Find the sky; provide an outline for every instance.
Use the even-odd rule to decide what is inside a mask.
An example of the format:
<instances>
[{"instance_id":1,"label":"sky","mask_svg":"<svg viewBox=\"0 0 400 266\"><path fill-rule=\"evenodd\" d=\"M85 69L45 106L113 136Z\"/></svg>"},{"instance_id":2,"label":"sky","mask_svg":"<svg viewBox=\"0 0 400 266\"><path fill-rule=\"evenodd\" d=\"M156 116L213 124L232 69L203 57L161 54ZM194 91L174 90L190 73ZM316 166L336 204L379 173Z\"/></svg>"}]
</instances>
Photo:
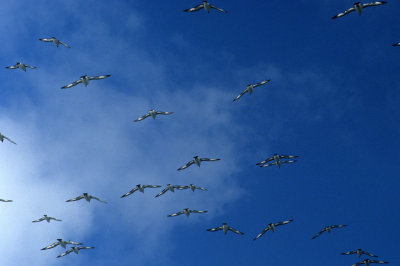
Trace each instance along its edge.
<instances>
[{"instance_id":1,"label":"sky","mask_svg":"<svg viewBox=\"0 0 400 266\"><path fill-rule=\"evenodd\" d=\"M0 132L18 143L0 142L0 198L14 200L0 205L1 220L0 265L105 265L220 265L327 266L350 265L359 261L356 255L343 256L339 253L361 248L394 265L400 265L398 251L399 221L400 122L400 77L400 47L390 46L400 41L399 2L391 1L385 5L366 9L360 17L355 12L335 20L330 17L351 7L351 1L239 1L216 0L211 3L228 11L226 15L216 10L187 13L182 11L201 3L194 1L78 1L23 0L4 2L0 11L1 62L4 67L20 62L38 67L26 71L1 69ZM138 184L165 185L197 185L209 189L205 191L182 190L154 197L161 189L149 189L119 198ZM61 246L42 252L41 248L56 242L57 238L80 242L96 248L55 258L65 251ZM296 163L276 167L260 168L255 165L275 153L299 156ZM59 89L86 74L92 76L110 74L110 78L63 90ZM231 102L246 86L267 79L272 81L237 101ZM220 160L176 171L196 155ZM269 224L290 219L295 221L266 234L257 240L252 239ZM175 112L171 115L133 122L151 109ZM205 229L220 226L224 221L244 234L209 232ZM108 202L64 201L87 192ZM185 208L207 210L206 214L166 217ZM310 239L326 226L347 223L345 228ZM53 36L70 45L72 49L37 40ZM63 221L31 223L44 214L55 217Z\"/></svg>"}]
</instances>

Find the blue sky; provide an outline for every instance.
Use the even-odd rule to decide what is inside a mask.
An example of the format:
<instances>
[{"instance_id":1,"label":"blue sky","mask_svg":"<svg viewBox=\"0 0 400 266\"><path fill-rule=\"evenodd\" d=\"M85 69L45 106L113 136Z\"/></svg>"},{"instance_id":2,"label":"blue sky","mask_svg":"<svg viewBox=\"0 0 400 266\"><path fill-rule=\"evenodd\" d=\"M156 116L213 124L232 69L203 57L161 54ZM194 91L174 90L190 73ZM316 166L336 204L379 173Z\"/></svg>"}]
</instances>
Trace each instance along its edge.
<instances>
[{"instance_id":1,"label":"blue sky","mask_svg":"<svg viewBox=\"0 0 400 266\"><path fill-rule=\"evenodd\" d=\"M351 1L256 1L236 2L221 0L211 2L229 12L224 14L217 11L188 13L182 11L200 3L195 1L119 1L115 3L92 1L24 1L5 2L0 11L1 58L4 68L18 61L38 67L27 71L1 70L0 132L17 142L16 146L7 142L1 143L0 162L0 198L13 199L13 203L0 203L2 236L0 243L0 265L222 265L327 266L350 265L360 260L355 256L341 256L341 252L362 248L395 265L400 264L397 248L400 234L398 204L400 160L399 154L400 48L390 46L400 40L400 27L397 14L400 4L392 1L383 6L366 9L360 17L355 13L331 21L332 16L352 6ZM187 185L191 183L208 188L207 192L178 191L154 198L159 190L153 189L121 199L122 195L139 183L162 185L170 184ZM40 250L58 238L69 239L97 248L56 259L64 250L59 247L45 251ZM260 168L254 165L274 153L300 155L297 163L277 168ZM111 74L111 78L63 90L59 88L85 75ZM218 162L194 166L182 171L175 170L195 156L222 159ZM231 102L247 85L267 79L273 80L235 103ZM107 201L108 205L97 202L64 202L86 191ZM136 123L131 122L153 108L176 113ZM267 233L256 241L251 240L270 223L289 219L294 222ZM167 218L167 215L188 207L192 209L208 210L208 214ZM205 231L226 222L246 235ZM311 240L325 225L346 224L350 226ZM37 40L54 36L71 45L70 49ZM31 223L44 214L60 218L63 222Z\"/></svg>"}]
</instances>

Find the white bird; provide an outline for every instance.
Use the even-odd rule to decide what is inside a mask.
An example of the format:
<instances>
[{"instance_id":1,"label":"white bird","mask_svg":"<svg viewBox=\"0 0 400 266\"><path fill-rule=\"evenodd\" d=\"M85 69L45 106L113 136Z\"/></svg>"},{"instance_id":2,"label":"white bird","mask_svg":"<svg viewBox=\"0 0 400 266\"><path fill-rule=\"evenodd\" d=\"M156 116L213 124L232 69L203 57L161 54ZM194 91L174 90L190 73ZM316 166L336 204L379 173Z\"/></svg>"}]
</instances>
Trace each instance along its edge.
<instances>
[{"instance_id":1,"label":"white bird","mask_svg":"<svg viewBox=\"0 0 400 266\"><path fill-rule=\"evenodd\" d=\"M14 144L17 144L9 138L0 133L0 138L1 142L4 142L4 138L5 139L9 141Z\"/></svg>"},{"instance_id":2,"label":"white bird","mask_svg":"<svg viewBox=\"0 0 400 266\"><path fill-rule=\"evenodd\" d=\"M357 254L359 256L357 257L361 257L363 254L373 257L379 257L368 252L361 250L363 249L358 249L354 251L352 251L341 253L343 255Z\"/></svg>"},{"instance_id":3,"label":"white bird","mask_svg":"<svg viewBox=\"0 0 400 266\"><path fill-rule=\"evenodd\" d=\"M330 233L333 228L341 228L346 226L348 225L333 225L331 226L327 226L317 234L311 238L314 239L320 235L324 232L326 231L326 232Z\"/></svg>"},{"instance_id":4,"label":"white bird","mask_svg":"<svg viewBox=\"0 0 400 266\"><path fill-rule=\"evenodd\" d=\"M41 249L42 250L47 250L55 247L59 245L63 247L63 248L67 248L66 247L67 244L78 245L84 245L81 243L69 241L65 241L62 239L57 239L57 242L54 243Z\"/></svg>"},{"instance_id":5,"label":"white bird","mask_svg":"<svg viewBox=\"0 0 400 266\"><path fill-rule=\"evenodd\" d=\"M194 159L190 161L185 165L177 169L178 171L181 170L185 169L192 165L192 164L196 164L199 168L202 161L217 161L221 159L215 159L203 158L199 158L199 156L195 156L193 157Z\"/></svg>"},{"instance_id":6,"label":"white bird","mask_svg":"<svg viewBox=\"0 0 400 266\"><path fill-rule=\"evenodd\" d=\"M226 13L228 12L222 9L212 5L206 1L203 1L203 3L198 5L195 7L184 10L184 12L192 12L197 11L203 8L209 13L211 9L212 8L213 8L221 12Z\"/></svg>"},{"instance_id":7,"label":"white bird","mask_svg":"<svg viewBox=\"0 0 400 266\"><path fill-rule=\"evenodd\" d=\"M33 221L31 222L40 222L46 220L49 224L50 220L61 221L63 221L58 219L57 219L53 217L47 216L46 213L43 217Z\"/></svg>"},{"instance_id":8,"label":"white bird","mask_svg":"<svg viewBox=\"0 0 400 266\"><path fill-rule=\"evenodd\" d=\"M300 156L290 155L281 155L275 154L271 157L270 157L263 161L256 164L256 165L260 165L260 167L268 167L273 165L277 165L278 168L280 168L281 164L288 163L292 163L297 162L294 160L282 161L279 159L291 159L299 157ZM275 161L273 163L265 164L271 161Z\"/></svg>"},{"instance_id":9,"label":"white bird","mask_svg":"<svg viewBox=\"0 0 400 266\"><path fill-rule=\"evenodd\" d=\"M360 16L364 8L374 6L382 5L388 3L385 1L375 1L377 2L362 4L364 3L358 2L354 3L352 7L347 10L332 17L332 19L335 19L341 17L354 11L358 11L357 12Z\"/></svg>"},{"instance_id":10,"label":"white bird","mask_svg":"<svg viewBox=\"0 0 400 266\"><path fill-rule=\"evenodd\" d=\"M137 186L130 191L128 192L122 196L120 197L122 198L128 196L137 191L139 191L143 193L144 193L144 189L147 188L157 188L162 186L156 185L144 185L138 184Z\"/></svg>"},{"instance_id":11,"label":"white bird","mask_svg":"<svg viewBox=\"0 0 400 266\"><path fill-rule=\"evenodd\" d=\"M61 89L65 89L70 88L79 84L80 83L82 83L86 86L84 87L88 86L89 82L92 80L98 80L107 78L111 76L111 75L92 76L91 76L89 76L85 75L81 76L79 80L76 81L65 86L61 87Z\"/></svg>"},{"instance_id":12,"label":"white bird","mask_svg":"<svg viewBox=\"0 0 400 266\"><path fill-rule=\"evenodd\" d=\"M26 72L26 68L28 68L35 69L36 67L28 65L18 62L14 65L6 67L8 69L15 69L19 68L24 71Z\"/></svg>"},{"instance_id":13,"label":"white bird","mask_svg":"<svg viewBox=\"0 0 400 266\"><path fill-rule=\"evenodd\" d=\"M244 235L244 233L237 230L232 227L228 226L227 223L224 223L220 226L215 228L207 229L207 231L214 232L214 231L223 230L226 235L228 230L229 230L237 234Z\"/></svg>"},{"instance_id":14,"label":"white bird","mask_svg":"<svg viewBox=\"0 0 400 266\"><path fill-rule=\"evenodd\" d=\"M189 188L189 186L185 186L175 185L167 184L167 187L163 189L160 193L155 196L156 197L158 197L162 195L168 191L174 192L175 190L176 189L181 190Z\"/></svg>"},{"instance_id":15,"label":"white bird","mask_svg":"<svg viewBox=\"0 0 400 266\"><path fill-rule=\"evenodd\" d=\"M247 85L246 89L239 94L233 101L235 101L242 97L246 92L250 92L248 93L251 94L253 93L253 89L256 87L263 85L269 82L270 82L270 80L267 80L254 84Z\"/></svg>"},{"instance_id":16,"label":"white bird","mask_svg":"<svg viewBox=\"0 0 400 266\"><path fill-rule=\"evenodd\" d=\"M276 228L276 226L284 225L293 221L293 219L290 219L292 220L288 220L283 222L272 223L268 224L268 225L261 233L256 236L253 240L255 240L262 236L264 234L269 230L272 230L270 231L274 232Z\"/></svg>"},{"instance_id":17,"label":"white bird","mask_svg":"<svg viewBox=\"0 0 400 266\"><path fill-rule=\"evenodd\" d=\"M371 266L369 265L373 263L380 264L387 264L390 262L381 261L366 259L362 261L352 265L352 266L356 266L364 264L367 266Z\"/></svg>"},{"instance_id":18,"label":"white bird","mask_svg":"<svg viewBox=\"0 0 400 266\"><path fill-rule=\"evenodd\" d=\"M0 199L0 202L13 202L13 200L8 200Z\"/></svg>"},{"instance_id":19,"label":"white bird","mask_svg":"<svg viewBox=\"0 0 400 266\"><path fill-rule=\"evenodd\" d=\"M175 112L170 112L156 111L153 109L151 109L148 113L143 116L138 118L139 119L134 120L134 122L136 122L144 120L146 118L151 116L154 120L156 117L156 115L161 115L159 114L165 115L169 115L174 113Z\"/></svg>"},{"instance_id":20,"label":"white bird","mask_svg":"<svg viewBox=\"0 0 400 266\"><path fill-rule=\"evenodd\" d=\"M56 46L58 48L60 44L61 44L68 48L72 48L63 42L54 37L51 38L43 38L39 39L40 41L47 42L53 42Z\"/></svg>"},{"instance_id":21,"label":"white bird","mask_svg":"<svg viewBox=\"0 0 400 266\"><path fill-rule=\"evenodd\" d=\"M192 210L188 208L183 209L185 210L169 215L167 216L170 217L174 217L182 214L186 214L186 215L188 218L191 213L207 213L207 211Z\"/></svg>"},{"instance_id":22,"label":"white bird","mask_svg":"<svg viewBox=\"0 0 400 266\"><path fill-rule=\"evenodd\" d=\"M191 184L189 184L189 187L194 193L195 189L201 190L206 191L208 190L205 188L204 188Z\"/></svg>"},{"instance_id":23,"label":"white bird","mask_svg":"<svg viewBox=\"0 0 400 266\"><path fill-rule=\"evenodd\" d=\"M87 193L83 193L83 195L77 197L72 199L67 200L66 202L78 201L79 200L84 199L89 202L90 202L91 199L94 199L104 203L108 203L107 202L102 200L97 197L90 195Z\"/></svg>"},{"instance_id":24,"label":"white bird","mask_svg":"<svg viewBox=\"0 0 400 266\"><path fill-rule=\"evenodd\" d=\"M94 249L94 247L90 247L78 246L80 247L73 246L72 248L61 254L57 256L57 258L62 257L72 252L75 252L77 255L79 252L79 250L84 249Z\"/></svg>"}]
</instances>

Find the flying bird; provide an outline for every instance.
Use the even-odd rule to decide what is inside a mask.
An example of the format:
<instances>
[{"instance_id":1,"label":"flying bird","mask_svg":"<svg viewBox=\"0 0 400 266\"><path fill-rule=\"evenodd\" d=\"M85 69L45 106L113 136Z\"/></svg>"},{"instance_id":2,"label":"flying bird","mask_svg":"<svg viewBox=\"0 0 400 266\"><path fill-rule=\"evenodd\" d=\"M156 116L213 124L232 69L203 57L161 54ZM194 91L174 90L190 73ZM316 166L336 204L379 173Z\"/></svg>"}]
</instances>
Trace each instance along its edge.
<instances>
[{"instance_id":1,"label":"flying bird","mask_svg":"<svg viewBox=\"0 0 400 266\"><path fill-rule=\"evenodd\" d=\"M203 8L209 13L211 9L212 8L213 8L221 12L226 13L228 12L222 9L212 5L206 1L203 1L203 3L196 6L195 7L184 10L184 12L192 12L197 11Z\"/></svg>"},{"instance_id":2,"label":"flying bird","mask_svg":"<svg viewBox=\"0 0 400 266\"><path fill-rule=\"evenodd\" d=\"M167 216L170 217L174 217L182 214L186 214L186 215L188 218L191 213L207 213L207 211L192 210L188 208L183 209L185 210L169 215Z\"/></svg>"},{"instance_id":3,"label":"flying bird","mask_svg":"<svg viewBox=\"0 0 400 266\"><path fill-rule=\"evenodd\" d=\"M59 245L63 247L63 248L67 248L66 247L67 244L78 245L84 245L81 243L69 241L65 241L62 239L57 239L57 242L54 243L41 249L42 250L47 250L55 247Z\"/></svg>"},{"instance_id":4,"label":"flying bird","mask_svg":"<svg viewBox=\"0 0 400 266\"><path fill-rule=\"evenodd\" d=\"M142 120L146 119L146 118L151 116L154 120L156 117L156 115L161 115L159 114L165 115L169 115L174 113L175 112L170 112L156 111L153 109L152 108L149 112L141 117L137 118L139 119L134 120L134 122L142 121Z\"/></svg>"},{"instance_id":5,"label":"flying bird","mask_svg":"<svg viewBox=\"0 0 400 266\"><path fill-rule=\"evenodd\" d=\"M371 266L369 265L373 263L380 264L387 264L390 262L381 261L366 259L362 261L352 265L352 266L356 266L364 264L367 266Z\"/></svg>"},{"instance_id":6,"label":"flying bird","mask_svg":"<svg viewBox=\"0 0 400 266\"><path fill-rule=\"evenodd\" d=\"M189 186L185 186L175 185L167 184L167 187L163 189L160 193L155 196L156 197L158 197L162 195L168 191L174 192L175 190L176 189L181 190L189 188Z\"/></svg>"},{"instance_id":7,"label":"flying bird","mask_svg":"<svg viewBox=\"0 0 400 266\"><path fill-rule=\"evenodd\" d=\"M334 225L330 226L327 226L317 234L311 238L314 239L323 233L323 232L327 231L329 234L333 228L341 228L346 226L348 225Z\"/></svg>"},{"instance_id":8,"label":"flying bird","mask_svg":"<svg viewBox=\"0 0 400 266\"><path fill-rule=\"evenodd\" d=\"M79 250L84 249L94 249L94 247L90 247L78 246L80 247L73 246L72 248L61 254L57 256L57 258L62 257L72 252L75 252L77 255L79 252Z\"/></svg>"},{"instance_id":9,"label":"flying bird","mask_svg":"<svg viewBox=\"0 0 400 266\"><path fill-rule=\"evenodd\" d=\"M200 158L197 156L192 157L194 158L194 159L190 161L185 165L177 169L178 171L181 170L185 169L192 165L192 164L196 164L199 168L202 161L217 161L221 159L214 159L204 158Z\"/></svg>"},{"instance_id":10,"label":"flying bird","mask_svg":"<svg viewBox=\"0 0 400 266\"><path fill-rule=\"evenodd\" d=\"M82 83L86 86L84 87L88 86L89 82L92 80L98 80L107 78L111 76L111 75L92 76L91 77L84 75L80 77L80 79L65 86L61 87L61 89L65 89L70 88L79 84Z\"/></svg>"},{"instance_id":11,"label":"flying bird","mask_svg":"<svg viewBox=\"0 0 400 266\"><path fill-rule=\"evenodd\" d=\"M268 158L265 160L256 164L256 165L260 165L260 167L268 167L273 165L277 165L278 168L280 168L281 164L288 163L292 163L297 162L294 160L282 161L279 159L291 159L299 157L300 156L290 155L282 155L274 154L272 157ZM275 161L273 163L265 164L271 161Z\"/></svg>"},{"instance_id":12,"label":"flying bird","mask_svg":"<svg viewBox=\"0 0 400 266\"><path fill-rule=\"evenodd\" d=\"M56 46L58 48L60 44L68 48L72 48L63 42L54 37L51 38L43 38L39 39L40 41L47 42L53 42Z\"/></svg>"},{"instance_id":13,"label":"flying bird","mask_svg":"<svg viewBox=\"0 0 400 266\"><path fill-rule=\"evenodd\" d=\"M249 92L249 94L252 94L253 93L253 89L256 87L263 85L269 82L270 82L270 80L267 80L254 84L247 85L246 89L239 94L233 101L233 102L238 100L240 98L247 92Z\"/></svg>"},{"instance_id":14,"label":"flying bird","mask_svg":"<svg viewBox=\"0 0 400 266\"><path fill-rule=\"evenodd\" d=\"M78 201L79 200L84 199L89 202L90 202L91 199L94 199L104 203L108 203L107 202L100 199L94 196L90 195L87 193L83 193L83 195L77 197L72 199L67 200L66 202Z\"/></svg>"},{"instance_id":15,"label":"flying bird","mask_svg":"<svg viewBox=\"0 0 400 266\"><path fill-rule=\"evenodd\" d=\"M253 240L255 240L259 238L265 233L269 230L272 230L270 231L274 232L276 228L276 226L284 225L293 221L293 219L290 219L292 220L288 220L283 222L272 223L268 224L268 225L261 233L256 236Z\"/></svg>"},{"instance_id":16,"label":"flying bird","mask_svg":"<svg viewBox=\"0 0 400 266\"><path fill-rule=\"evenodd\" d=\"M244 235L244 233L237 230L232 227L228 226L227 223L224 222L221 226L215 228L207 229L207 231L214 232L214 231L223 230L226 235L228 230L229 230L237 234Z\"/></svg>"},{"instance_id":17,"label":"flying bird","mask_svg":"<svg viewBox=\"0 0 400 266\"><path fill-rule=\"evenodd\" d=\"M0 202L13 202L13 200L8 200L0 199Z\"/></svg>"},{"instance_id":18,"label":"flying bird","mask_svg":"<svg viewBox=\"0 0 400 266\"><path fill-rule=\"evenodd\" d=\"M5 139L14 144L17 144L9 138L5 136L0 133L0 138L1 142L4 142L4 138Z\"/></svg>"},{"instance_id":19,"label":"flying bird","mask_svg":"<svg viewBox=\"0 0 400 266\"><path fill-rule=\"evenodd\" d=\"M377 2L362 4L364 3L358 2L354 3L352 7L347 10L332 17L332 19L335 19L341 17L350 13L354 11L358 11L357 12L360 16L364 8L369 7L381 5L388 3L385 1L375 1Z\"/></svg>"},{"instance_id":20,"label":"flying bird","mask_svg":"<svg viewBox=\"0 0 400 266\"><path fill-rule=\"evenodd\" d=\"M53 217L48 216L45 214L44 216L36 220L32 221L33 222L40 222L46 220L49 224L50 220L61 221L63 220L60 220Z\"/></svg>"},{"instance_id":21,"label":"flying bird","mask_svg":"<svg viewBox=\"0 0 400 266\"><path fill-rule=\"evenodd\" d=\"M156 185L144 185L138 184L137 186L130 191L125 194L122 196L120 197L122 198L128 196L137 191L139 191L143 193L144 193L144 189L147 188L157 188L162 186Z\"/></svg>"},{"instance_id":22,"label":"flying bird","mask_svg":"<svg viewBox=\"0 0 400 266\"><path fill-rule=\"evenodd\" d=\"M207 189L205 188L200 187L192 184L190 184L189 187L193 192L197 189L200 190L207 191Z\"/></svg>"},{"instance_id":23,"label":"flying bird","mask_svg":"<svg viewBox=\"0 0 400 266\"><path fill-rule=\"evenodd\" d=\"M28 65L18 62L14 65L6 67L8 69L15 69L19 68L24 71L26 72L26 68L28 68L35 69L36 67Z\"/></svg>"},{"instance_id":24,"label":"flying bird","mask_svg":"<svg viewBox=\"0 0 400 266\"><path fill-rule=\"evenodd\" d=\"M362 250L363 249L358 249L354 251L352 251L341 253L343 255L357 254L359 258L360 256L361 258L362 254L363 254L373 257L379 257L377 256L372 254Z\"/></svg>"}]
</instances>

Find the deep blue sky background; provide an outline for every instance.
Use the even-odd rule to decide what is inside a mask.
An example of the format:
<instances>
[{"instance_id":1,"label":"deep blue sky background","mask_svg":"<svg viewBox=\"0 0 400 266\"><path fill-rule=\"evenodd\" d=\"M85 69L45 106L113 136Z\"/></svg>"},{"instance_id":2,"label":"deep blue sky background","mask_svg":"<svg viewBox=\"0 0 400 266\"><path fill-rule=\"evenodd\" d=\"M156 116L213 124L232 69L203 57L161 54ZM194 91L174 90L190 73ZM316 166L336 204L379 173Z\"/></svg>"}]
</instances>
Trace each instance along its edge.
<instances>
[{"instance_id":1,"label":"deep blue sky background","mask_svg":"<svg viewBox=\"0 0 400 266\"><path fill-rule=\"evenodd\" d=\"M339 253L361 248L394 265L400 265L398 252L400 168L399 150L400 48L390 46L400 40L399 2L391 1L386 5L366 9L360 17L355 12L333 21L332 16L351 7L352 1L233 1L218 0L211 3L228 11L226 15L217 11L186 13L182 10L197 5L200 1L119 1L115 3L103 1L44 1L5 3L0 10L1 62L5 67L18 61L39 67L25 72L5 69L1 70L0 132L18 142L17 146L4 142L1 146L0 198L13 199L13 204L0 203L2 236L0 243L0 265L220 265L327 266L350 265L360 260L355 256L343 256ZM179 191L154 199L157 189L134 194L124 199L118 198L137 184L194 184L209 188L208 192ZM59 237L79 241L97 248L55 259L64 249L39 250ZM274 153L300 155L298 162L278 168L260 168L254 165ZM66 90L58 89L85 74L92 75L112 74L108 80L92 82L87 88L81 85ZM180 172L175 170L196 155L222 159L218 162L194 166ZM95 202L64 203L83 192L88 192L108 201L108 206ZM153 108L176 113L171 116L159 117L136 123L131 122ZM233 100L249 83L256 83L266 79L273 80L233 104ZM219 226L225 221L246 235L211 233L205 229ZM294 222L267 233L256 241L251 240L270 223L289 219ZM209 210L205 215L165 217L186 207ZM350 226L311 240L325 225L346 224ZM73 47L68 49L37 41L53 35ZM31 224L44 213L64 220L60 223Z\"/></svg>"}]
</instances>

